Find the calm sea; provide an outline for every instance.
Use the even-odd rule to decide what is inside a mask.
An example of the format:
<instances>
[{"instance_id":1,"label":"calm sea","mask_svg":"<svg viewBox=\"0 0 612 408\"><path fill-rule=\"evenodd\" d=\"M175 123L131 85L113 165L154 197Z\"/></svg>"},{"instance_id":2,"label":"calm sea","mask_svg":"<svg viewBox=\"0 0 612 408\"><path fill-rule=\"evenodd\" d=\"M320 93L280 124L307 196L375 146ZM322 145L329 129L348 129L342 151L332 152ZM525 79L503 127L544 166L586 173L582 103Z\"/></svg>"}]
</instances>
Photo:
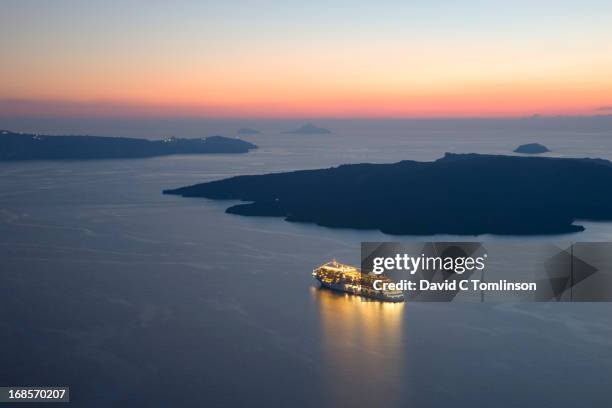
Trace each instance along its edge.
<instances>
[{"instance_id":1,"label":"calm sea","mask_svg":"<svg viewBox=\"0 0 612 408\"><path fill-rule=\"evenodd\" d=\"M259 127L263 134L243 137L261 148L246 155L179 156L133 160L0 163L0 385L46 385L71 386L72 407L255 406L361 406L545 407L608 406L612 358L612 304L380 304L319 290L310 275L312 268L332 258L357 265L360 241L457 239L525 241L520 237L390 237L374 231L335 230L311 225L288 223L278 218L251 218L224 214L229 202L162 196L161 190L236 175L325 167L358 162L391 162L404 159L435 160L447 151L509 154L519 143L540 142L550 147L553 156L612 158L612 124L564 122L553 126L530 119L518 124L504 121L481 124L328 121L319 123L335 131L330 135L283 135L278 132L301 125L297 121L244 123L108 123L89 132L83 125L33 123L14 130L104 134L142 137L234 135L239 126ZM586 232L560 237L533 237L529 240L612 240L612 223L586 223Z\"/></svg>"}]
</instances>

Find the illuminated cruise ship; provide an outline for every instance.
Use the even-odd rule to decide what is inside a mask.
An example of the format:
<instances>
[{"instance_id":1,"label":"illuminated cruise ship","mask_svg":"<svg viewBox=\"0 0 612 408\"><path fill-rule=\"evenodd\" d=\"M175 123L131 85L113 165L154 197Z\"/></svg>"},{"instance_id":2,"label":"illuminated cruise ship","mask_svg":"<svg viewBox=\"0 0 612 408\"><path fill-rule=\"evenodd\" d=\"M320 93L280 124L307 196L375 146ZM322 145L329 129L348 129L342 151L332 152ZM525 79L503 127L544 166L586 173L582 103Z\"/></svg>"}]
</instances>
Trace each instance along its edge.
<instances>
[{"instance_id":1,"label":"illuminated cruise ship","mask_svg":"<svg viewBox=\"0 0 612 408\"><path fill-rule=\"evenodd\" d=\"M381 275L362 274L359 269L353 266L340 263L334 259L314 269L312 273L313 277L319 281L322 287L379 300L394 302L404 302L404 297L403 292L399 290L378 290L374 289L374 281L391 282L388 277Z\"/></svg>"}]
</instances>

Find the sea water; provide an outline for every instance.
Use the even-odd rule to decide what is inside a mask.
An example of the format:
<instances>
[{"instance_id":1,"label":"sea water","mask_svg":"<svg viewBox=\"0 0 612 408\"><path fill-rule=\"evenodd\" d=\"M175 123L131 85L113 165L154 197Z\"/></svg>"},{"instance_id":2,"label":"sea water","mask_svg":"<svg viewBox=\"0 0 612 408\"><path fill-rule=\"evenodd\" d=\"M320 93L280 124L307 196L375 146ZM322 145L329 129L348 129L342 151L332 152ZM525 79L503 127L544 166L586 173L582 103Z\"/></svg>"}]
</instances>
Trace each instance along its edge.
<instances>
[{"instance_id":1,"label":"sea water","mask_svg":"<svg viewBox=\"0 0 612 408\"><path fill-rule=\"evenodd\" d=\"M506 123L466 126L427 126L399 121L325 121L315 124L332 129L331 135L296 135L279 133L300 126L298 121L151 123L12 123L14 130L104 134L141 137L231 135L241 126L261 128L263 134L243 137L261 147L246 155L191 155L132 160L0 162L0 303L1 385L70 385L72 406L93 407L124 406L443 406L606 406L612 365L612 304L546 304L378 303L319 289L310 274L312 268L332 258L358 265L361 241L418 240L540 241L545 240L612 241L612 223L582 223L587 231L560 237L396 237L377 232L325 228L307 224L288 223L279 218L255 218L224 214L231 202L161 195L162 190L231 176L334 166L345 163L434 160L448 151L508 154L520 143L539 142L551 148L550 156L612 158L612 126L511 126Z\"/></svg>"}]
</instances>

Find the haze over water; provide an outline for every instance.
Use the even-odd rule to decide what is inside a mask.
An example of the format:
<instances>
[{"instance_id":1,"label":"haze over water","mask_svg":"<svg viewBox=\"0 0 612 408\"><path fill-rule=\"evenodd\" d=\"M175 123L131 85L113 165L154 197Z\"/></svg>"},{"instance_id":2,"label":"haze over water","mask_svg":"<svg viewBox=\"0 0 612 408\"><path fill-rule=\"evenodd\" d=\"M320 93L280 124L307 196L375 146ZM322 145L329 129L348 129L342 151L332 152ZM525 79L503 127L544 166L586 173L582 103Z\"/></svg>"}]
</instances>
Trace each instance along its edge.
<instances>
[{"instance_id":1,"label":"haze over water","mask_svg":"<svg viewBox=\"0 0 612 408\"><path fill-rule=\"evenodd\" d=\"M448 151L508 154L520 143L538 142L550 147L552 156L612 158L612 127L606 118L587 123L543 125L533 118L521 125L502 123L416 125L399 121L315 121L335 132L330 135L281 135L279 131L297 128L303 121L215 122L110 122L89 123L13 122L0 126L17 130L151 137L232 135L243 125L263 130L262 135L240 136L261 148L244 155L171 156L154 159L0 163L0 258L2 262L0 293L0 338L5 369L0 374L0 384L69 384L74 406L213 406L274 404L280 406L465 406L606 406L612 363L612 329L609 304L379 304L318 289L310 274L312 268L332 258L357 265L361 240L541 240L612 241L612 224L579 222L587 227L586 232L560 237L390 237L375 231L336 230L309 225L288 223L279 218L251 218L223 214L230 202L163 196L161 190L241 174L257 174L361 162L391 162L404 159L434 160Z\"/></svg>"}]
</instances>

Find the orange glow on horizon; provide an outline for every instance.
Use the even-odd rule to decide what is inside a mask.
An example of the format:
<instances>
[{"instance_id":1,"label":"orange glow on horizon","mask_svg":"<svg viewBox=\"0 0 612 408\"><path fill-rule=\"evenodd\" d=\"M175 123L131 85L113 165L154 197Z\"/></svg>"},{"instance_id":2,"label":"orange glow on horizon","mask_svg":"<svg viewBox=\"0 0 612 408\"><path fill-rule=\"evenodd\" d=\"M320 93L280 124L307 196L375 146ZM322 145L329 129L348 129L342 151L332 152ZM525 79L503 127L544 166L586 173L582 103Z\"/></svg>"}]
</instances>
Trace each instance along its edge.
<instances>
[{"instance_id":1,"label":"orange glow on horizon","mask_svg":"<svg viewBox=\"0 0 612 408\"><path fill-rule=\"evenodd\" d=\"M272 71L261 66L250 73L241 70L223 73L165 72L142 74L131 72L99 77L86 70L74 79L60 75L53 81L39 76L26 87L14 86L2 93L10 98L0 99L0 115L25 115L124 116L265 117L497 117L533 115L594 115L599 107L611 105L612 79L605 72L594 70L587 76L575 71L547 77L514 74L502 77L465 71L464 67L428 73L425 66L400 76L397 70L364 72L349 70L334 73L333 66L327 72L318 66L306 72L292 71Z\"/></svg>"},{"instance_id":2,"label":"orange glow on horizon","mask_svg":"<svg viewBox=\"0 0 612 408\"><path fill-rule=\"evenodd\" d=\"M601 90L555 90L544 93L538 90L516 88L508 91L491 89L487 92L459 92L455 94L391 95L306 95L291 97L275 97L271 95L265 98L245 97L241 100L229 98L218 98L213 101L186 100L170 101L147 99L110 100L106 99L59 100L55 99L38 100L14 99L0 102L0 116L26 116L30 115L51 116L103 117L108 116L128 117L133 116L204 117L230 118L234 117L273 118L309 117L349 118L354 117L387 118L411 117L418 118L453 117L517 117L534 115L592 115L606 113L598 110L602 106L609 106L609 100L601 97ZM612 96L612 85L607 92Z\"/></svg>"},{"instance_id":3,"label":"orange glow on horizon","mask_svg":"<svg viewBox=\"0 0 612 408\"><path fill-rule=\"evenodd\" d=\"M0 115L49 115L131 116L144 115L230 117L495 117L533 115L594 115L599 107L612 104L612 57L585 52L578 58L557 52L545 59L529 52L484 48L461 53L448 47L414 48L410 54L395 56L393 45L387 45L377 49L345 49L335 54L329 49L279 55L254 55L250 52L225 59L222 63L211 65L197 56L185 63L169 64L159 56L148 56L150 69L145 69L129 60L115 62L79 59L73 69L67 70L64 61L49 60L46 66L25 69L18 64L5 66L6 73L0 81ZM304 65L303 60L318 62Z\"/></svg>"},{"instance_id":4,"label":"orange glow on horizon","mask_svg":"<svg viewBox=\"0 0 612 408\"><path fill-rule=\"evenodd\" d=\"M434 44L427 48L382 44L378 48L371 45L341 49L304 49L299 51L285 50L284 54L248 50L238 55L227 54L217 65L197 56L171 64L160 55L146 55L146 69L128 59L113 61L81 57L69 71L64 60L50 59L43 68L34 65L27 69L15 63L4 68L6 73L0 83L0 116L17 115L240 117L495 117L541 115L597 115L597 108L612 104L612 57L586 49L569 56L557 50L544 57L534 51L486 47L456 50L446 45ZM310 65L302 61L317 61Z\"/></svg>"},{"instance_id":5,"label":"orange glow on horizon","mask_svg":"<svg viewBox=\"0 0 612 408\"><path fill-rule=\"evenodd\" d=\"M117 7L101 2L71 8L66 4L17 2L7 5L0 16L0 40L7 39L0 75L0 116L22 115L255 117L494 117L541 115L591 115L609 113L599 108L612 106L612 55L609 51L611 5L556 4L555 8L535 2L452 2L443 6L425 2L404 2L388 8L368 1L351 8L316 2L279 5L245 2L239 6L225 2L188 2L180 7L163 3Z\"/></svg>"}]
</instances>

